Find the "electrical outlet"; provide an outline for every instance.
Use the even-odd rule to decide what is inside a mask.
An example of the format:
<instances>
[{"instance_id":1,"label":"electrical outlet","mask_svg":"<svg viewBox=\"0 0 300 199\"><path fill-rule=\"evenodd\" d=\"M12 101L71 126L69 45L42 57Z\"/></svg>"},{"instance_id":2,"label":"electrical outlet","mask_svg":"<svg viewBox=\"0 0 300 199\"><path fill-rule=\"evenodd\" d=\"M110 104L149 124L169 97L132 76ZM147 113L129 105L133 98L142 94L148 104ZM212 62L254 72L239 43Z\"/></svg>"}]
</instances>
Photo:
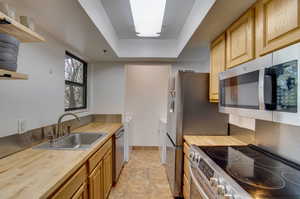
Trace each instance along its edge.
<instances>
[{"instance_id":1,"label":"electrical outlet","mask_svg":"<svg viewBox=\"0 0 300 199\"><path fill-rule=\"evenodd\" d=\"M25 133L26 129L26 120L22 119L19 119L18 122L18 133L21 134Z\"/></svg>"}]
</instances>

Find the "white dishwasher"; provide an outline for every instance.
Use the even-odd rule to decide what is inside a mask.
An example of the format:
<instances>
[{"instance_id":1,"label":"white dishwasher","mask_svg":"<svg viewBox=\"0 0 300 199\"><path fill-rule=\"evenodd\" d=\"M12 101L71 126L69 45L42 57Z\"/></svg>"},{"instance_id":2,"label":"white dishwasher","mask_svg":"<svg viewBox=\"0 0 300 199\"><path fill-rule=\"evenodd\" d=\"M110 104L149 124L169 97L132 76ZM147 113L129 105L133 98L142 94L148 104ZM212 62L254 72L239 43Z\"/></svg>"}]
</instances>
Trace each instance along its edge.
<instances>
[{"instance_id":1,"label":"white dishwasher","mask_svg":"<svg viewBox=\"0 0 300 199\"><path fill-rule=\"evenodd\" d=\"M124 158L124 148L125 144L124 133L124 128L121 128L115 135L115 174L114 183L117 183L118 179L120 175L125 161Z\"/></svg>"}]
</instances>

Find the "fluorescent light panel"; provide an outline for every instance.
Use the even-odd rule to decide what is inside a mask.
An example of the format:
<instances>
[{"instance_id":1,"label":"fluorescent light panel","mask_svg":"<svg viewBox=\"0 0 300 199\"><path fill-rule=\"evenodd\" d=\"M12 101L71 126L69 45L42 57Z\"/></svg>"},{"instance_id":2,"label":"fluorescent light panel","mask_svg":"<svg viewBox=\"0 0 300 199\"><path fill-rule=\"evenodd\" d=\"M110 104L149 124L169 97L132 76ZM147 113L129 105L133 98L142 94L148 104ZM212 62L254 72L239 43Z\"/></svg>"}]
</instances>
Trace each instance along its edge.
<instances>
[{"instance_id":1,"label":"fluorescent light panel","mask_svg":"<svg viewBox=\"0 0 300 199\"><path fill-rule=\"evenodd\" d=\"M165 12L166 0L130 0L130 4L134 22L136 34L140 37L159 37L162 29L163 18Z\"/></svg>"}]
</instances>

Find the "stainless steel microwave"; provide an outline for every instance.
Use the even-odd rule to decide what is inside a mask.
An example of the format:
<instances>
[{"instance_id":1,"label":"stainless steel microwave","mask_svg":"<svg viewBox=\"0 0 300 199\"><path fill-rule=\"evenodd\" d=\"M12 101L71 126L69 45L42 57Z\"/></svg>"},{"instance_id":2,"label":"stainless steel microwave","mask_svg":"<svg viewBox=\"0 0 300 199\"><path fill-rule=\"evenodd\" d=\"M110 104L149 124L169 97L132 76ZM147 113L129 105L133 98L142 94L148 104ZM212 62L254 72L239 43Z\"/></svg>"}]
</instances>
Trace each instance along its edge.
<instances>
[{"instance_id":1,"label":"stainless steel microwave","mask_svg":"<svg viewBox=\"0 0 300 199\"><path fill-rule=\"evenodd\" d=\"M220 73L220 89L219 93L220 97L219 110L224 113L239 115L253 118L271 121L296 125L300 125L300 106L299 85L298 85L300 74L299 76L300 48L300 44L298 43L254 60L231 69L224 72Z\"/></svg>"}]
</instances>

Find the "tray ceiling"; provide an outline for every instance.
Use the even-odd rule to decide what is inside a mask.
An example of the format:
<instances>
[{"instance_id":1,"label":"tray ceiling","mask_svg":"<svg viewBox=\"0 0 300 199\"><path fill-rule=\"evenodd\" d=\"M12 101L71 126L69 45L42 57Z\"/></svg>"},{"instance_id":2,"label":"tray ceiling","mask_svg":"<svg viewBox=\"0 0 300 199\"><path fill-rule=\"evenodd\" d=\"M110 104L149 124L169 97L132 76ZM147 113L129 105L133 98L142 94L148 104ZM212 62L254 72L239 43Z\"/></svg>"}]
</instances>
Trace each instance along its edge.
<instances>
[{"instance_id":1,"label":"tray ceiling","mask_svg":"<svg viewBox=\"0 0 300 199\"><path fill-rule=\"evenodd\" d=\"M191 37L216 1L217 0L167 0L166 6L166 10L163 22L164 26L161 37L155 38L137 38L134 31L133 20L131 13L129 0L78 0L82 7L106 40L119 58L177 58Z\"/></svg>"},{"instance_id":2,"label":"tray ceiling","mask_svg":"<svg viewBox=\"0 0 300 199\"><path fill-rule=\"evenodd\" d=\"M130 9L130 5L129 0L101 0L103 6L114 28L118 38L123 39L141 39L135 35L135 31L132 14ZM179 35L182 28L185 23L187 18L193 7L195 0L166 0L166 6L165 13L161 35L158 39L176 39Z\"/></svg>"}]
</instances>

